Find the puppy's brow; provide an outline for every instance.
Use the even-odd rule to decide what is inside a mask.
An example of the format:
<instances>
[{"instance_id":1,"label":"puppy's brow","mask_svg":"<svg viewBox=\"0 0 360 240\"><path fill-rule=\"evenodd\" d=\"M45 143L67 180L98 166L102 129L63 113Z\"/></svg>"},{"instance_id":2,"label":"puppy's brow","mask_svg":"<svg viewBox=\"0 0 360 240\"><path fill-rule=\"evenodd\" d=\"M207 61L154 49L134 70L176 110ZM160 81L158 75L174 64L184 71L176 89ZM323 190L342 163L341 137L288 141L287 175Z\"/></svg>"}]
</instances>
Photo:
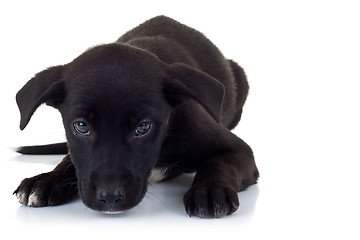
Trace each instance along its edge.
<instances>
[{"instance_id":1,"label":"puppy's brow","mask_svg":"<svg viewBox=\"0 0 360 240\"><path fill-rule=\"evenodd\" d=\"M93 116L95 112L94 108L90 107L92 106L88 104L77 104L79 105L75 105L72 109L71 107L70 113L73 117L82 118L89 118L93 117Z\"/></svg>"}]
</instances>

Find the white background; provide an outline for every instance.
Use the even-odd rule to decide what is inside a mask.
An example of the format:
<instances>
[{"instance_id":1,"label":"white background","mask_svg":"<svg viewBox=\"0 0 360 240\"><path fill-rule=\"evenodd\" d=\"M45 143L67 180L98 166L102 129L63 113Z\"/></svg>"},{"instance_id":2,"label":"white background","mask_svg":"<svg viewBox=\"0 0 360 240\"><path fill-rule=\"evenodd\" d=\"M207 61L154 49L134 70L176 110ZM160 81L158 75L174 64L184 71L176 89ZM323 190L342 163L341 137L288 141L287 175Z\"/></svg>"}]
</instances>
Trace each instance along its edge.
<instances>
[{"instance_id":1,"label":"white background","mask_svg":"<svg viewBox=\"0 0 360 240\"><path fill-rule=\"evenodd\" d=\"M66 239L101 237L117 239L128 238L135 239L156 237L162 239L206 239L232 237L242 239L360 239L360 176L360 115L359 111L360 53L360 8L355 1L303 1L139 1L1 1L0 6L0 79L1 83L0 200L1 235L30 239ZM27 128L22 132L18 129L19 115L15 101L15 94L34 74L50 66L67 63L93 45L114 41L123 33L150 18L160 14L164 14L201 31L219 47L227 58L233 59L243 66L247 74L251 89L241 122L234 132L252 146L261 175L258 184L239 194L241 205L236 214L217 220L205 220L188 217L183 209L182 196L191 184L191 176L186 175L170 182L151 186L143 202L136 208L122 215L112 216L103 215L86 208L79 199L65 206L38 209L21 207L12 194L22 179L50 170L61 160L61 156L21 156L13 152L12 148L24 144L35 144L62 141L64 137L59 113L48 107L41 107L35 114Z\"/></svg>"}]
</instances>

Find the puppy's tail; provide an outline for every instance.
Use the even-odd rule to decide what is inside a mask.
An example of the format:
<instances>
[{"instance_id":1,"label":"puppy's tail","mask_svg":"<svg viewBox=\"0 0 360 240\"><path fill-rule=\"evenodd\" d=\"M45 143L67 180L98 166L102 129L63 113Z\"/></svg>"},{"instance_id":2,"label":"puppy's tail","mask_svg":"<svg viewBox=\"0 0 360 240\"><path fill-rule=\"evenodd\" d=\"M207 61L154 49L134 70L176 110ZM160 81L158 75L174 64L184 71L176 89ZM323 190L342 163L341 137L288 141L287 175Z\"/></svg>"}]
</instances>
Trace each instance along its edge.
<instances>
[{"instance_id":1,"label":"puppy's tail","mask_svg":"<svg viewBox=\"0 0 360 240\"><path fill-rule=\"evenodd\" d=\"M68 152L68 148L66 143L64 142L65 143L60 143L44 145L32 146L24 146L20 147L17 149L16 150L18 153L30 155L40 155L59 154L67 154Z\"/></svg>"}]
</instances>

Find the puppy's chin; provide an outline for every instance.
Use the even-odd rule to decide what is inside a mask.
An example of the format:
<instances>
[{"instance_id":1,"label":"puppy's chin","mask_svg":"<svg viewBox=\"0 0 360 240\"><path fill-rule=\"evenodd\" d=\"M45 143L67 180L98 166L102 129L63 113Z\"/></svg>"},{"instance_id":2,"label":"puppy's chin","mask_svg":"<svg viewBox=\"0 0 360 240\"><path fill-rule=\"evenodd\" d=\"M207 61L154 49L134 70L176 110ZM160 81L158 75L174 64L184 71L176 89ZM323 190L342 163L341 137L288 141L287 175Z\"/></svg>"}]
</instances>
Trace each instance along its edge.
<instances>
[{"instance_id":1,"label":"puppy's chin","mask_svg":"<svg viewBox=\"0 0 360 240\"><path fill-rule=\"evenodd\" d=\"M116 215L121 214L125 211L102 211L101 213L108 215Z\"/></svg>"}]
</instances>

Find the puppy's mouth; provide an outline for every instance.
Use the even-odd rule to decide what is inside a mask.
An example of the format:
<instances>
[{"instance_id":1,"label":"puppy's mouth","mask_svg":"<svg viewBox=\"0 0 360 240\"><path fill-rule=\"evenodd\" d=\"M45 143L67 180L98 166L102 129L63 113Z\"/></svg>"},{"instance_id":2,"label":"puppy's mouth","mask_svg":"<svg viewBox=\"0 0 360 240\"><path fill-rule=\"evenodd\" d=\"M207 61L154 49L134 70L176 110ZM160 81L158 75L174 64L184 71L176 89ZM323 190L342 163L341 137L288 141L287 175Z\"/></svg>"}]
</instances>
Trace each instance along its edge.
<instances>
[{"instance_id":1,"label":"puppy's mouth","mask_svg":"<svg viewBox=\"0 0 360 240\"><path fill-rule=\"evenodd\" d=\"M116 200L112 199L111 201L105 198L105 200L99 198L99 193L96 192L94 187L91 187L87 184L78 184L79 193L80 197L85 205L90 208L101 213L109 215L114 215L121 214L126 211L138 205L141 201L146 193L147 185L139 183L134 186L127 188L125 192L125 196L120 200Z\"/></svg>"}]
</instances>

